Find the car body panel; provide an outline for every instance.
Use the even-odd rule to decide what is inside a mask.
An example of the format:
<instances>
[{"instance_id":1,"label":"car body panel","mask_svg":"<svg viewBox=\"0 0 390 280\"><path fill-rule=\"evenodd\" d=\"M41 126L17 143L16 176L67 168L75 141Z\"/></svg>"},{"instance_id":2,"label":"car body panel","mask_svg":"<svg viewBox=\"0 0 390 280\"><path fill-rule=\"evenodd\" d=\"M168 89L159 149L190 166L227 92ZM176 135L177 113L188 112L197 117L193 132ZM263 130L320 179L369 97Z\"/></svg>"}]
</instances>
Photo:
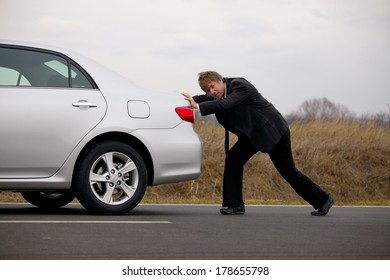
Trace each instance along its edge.
<instances>
[{"instance_id":1,"label":"car body panel","mask_svg":"<svg viewBox=\"0 0 390 280\"><path fill-rule=\"evenodd\" d=\"M150 150L150 151L154 165L154 180L153 185L178 182L197 178L200 175L199 164L197 163L201 162L202 148L199 144L199 137L193 129L184 122L173 129L170 129L168 133L153 129L146 129L133 131L131 134L142 141ZM159 145L153 145L154 138L159 140ZM187 135L183 140L182 134Z\"/></svg>"},{"instance_id":2,"label":"car body panel","mask_svg":"<svg viewBox=\"0 0 390 280\"><path fill-rule=\"evenodd\" d=\"M99 90L56 89L46 88L0 88L0 116L0 125L1 129L0 138L0 178L32 178L52 176L63 164L80 140L102 120L106 112L106 103ZM96 108L81 109L71 105L80 100L86 100L95 104Z\"/></svg>"}]
</instances>

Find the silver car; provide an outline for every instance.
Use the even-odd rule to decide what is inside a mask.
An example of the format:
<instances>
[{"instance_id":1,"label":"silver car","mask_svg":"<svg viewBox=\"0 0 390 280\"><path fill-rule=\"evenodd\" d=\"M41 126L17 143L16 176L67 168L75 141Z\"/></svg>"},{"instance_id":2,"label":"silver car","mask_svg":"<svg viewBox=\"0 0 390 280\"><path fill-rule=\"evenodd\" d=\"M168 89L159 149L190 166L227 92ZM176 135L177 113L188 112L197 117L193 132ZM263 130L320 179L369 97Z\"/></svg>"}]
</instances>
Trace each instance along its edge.
<instances>
[{"instance_id":1,"label":"silver car","mask_svg":"<svg viewBox=\"0 0 390 280\"><path fill-rule=\"evenodd\" d=\"M126 79L93 61L71 51L29 43L0 41L0 190L15 191L20 192L27 201L34 205L44 208L56 208L66 205L76 197L85 208L91 211L104 214L125 214L139 204L148 186L196 179L200 174L202 147L201 140L193 128L194 112L187 107L188 103L178 94L152 92L138 87Z\"/></svg>"}]
</instances>

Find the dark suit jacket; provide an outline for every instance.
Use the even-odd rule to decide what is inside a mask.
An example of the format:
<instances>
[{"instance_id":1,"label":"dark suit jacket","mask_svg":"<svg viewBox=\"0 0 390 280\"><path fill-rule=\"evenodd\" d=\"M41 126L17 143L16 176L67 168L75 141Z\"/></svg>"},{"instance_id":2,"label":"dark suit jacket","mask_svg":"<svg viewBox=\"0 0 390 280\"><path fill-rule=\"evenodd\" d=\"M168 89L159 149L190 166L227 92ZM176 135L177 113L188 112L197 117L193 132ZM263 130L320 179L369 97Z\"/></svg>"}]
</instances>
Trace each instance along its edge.
<instances>
[{"instance_id":1,"label":"dark suit jacket","mask_svg":"<svg viewBox=\"0 0 390 280\"><path fill-rule=\"evenodd\" d=\"M267 153L278 143L280 139L288 130L288 124L274 106L263 97L261 95L253 85L243 78L224 78L227 89L226 99L217 100L208 95L199 95L193 97L195 102L200 103L200 113L203 115L215 114L218 122L228 130L241 137L245 137L249 138L254 147L263 152Z\"/></svg>"}]
</instances>

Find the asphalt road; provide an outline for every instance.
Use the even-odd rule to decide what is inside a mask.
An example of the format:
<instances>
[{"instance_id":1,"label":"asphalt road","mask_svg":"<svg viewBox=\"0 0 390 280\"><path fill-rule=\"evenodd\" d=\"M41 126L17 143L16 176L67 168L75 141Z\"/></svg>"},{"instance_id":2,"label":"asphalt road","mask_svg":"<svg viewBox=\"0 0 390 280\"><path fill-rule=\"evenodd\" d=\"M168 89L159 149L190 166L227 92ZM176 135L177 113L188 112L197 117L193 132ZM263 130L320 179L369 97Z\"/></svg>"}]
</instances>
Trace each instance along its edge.
<instances>
[{"instance_id":1,"label":"asphalt road","mask_svg":"<svg viewBox=\"0 0 390 280\"><path fill-rule=\"evenodd\" d=\"M247 206L247 213L242 216L224 216L219 214L219 206L179 205L141 205L125 216L106 216L92 215L79 205L71 204L53 213L45 212L28 204L8 204L0 203L0 259L5 260L31 259L48 260L61 260L66 259L77 260L90 259L125 260L176 259L184 260L201 259L246 260L254 259L265 260L284 260L288 259L305 260L315 260L342 259L349 260L390 259L390 207L333 207L326 217L314 217L310 215L311 207L303 206Z\"/></svg>"}]
</instances>

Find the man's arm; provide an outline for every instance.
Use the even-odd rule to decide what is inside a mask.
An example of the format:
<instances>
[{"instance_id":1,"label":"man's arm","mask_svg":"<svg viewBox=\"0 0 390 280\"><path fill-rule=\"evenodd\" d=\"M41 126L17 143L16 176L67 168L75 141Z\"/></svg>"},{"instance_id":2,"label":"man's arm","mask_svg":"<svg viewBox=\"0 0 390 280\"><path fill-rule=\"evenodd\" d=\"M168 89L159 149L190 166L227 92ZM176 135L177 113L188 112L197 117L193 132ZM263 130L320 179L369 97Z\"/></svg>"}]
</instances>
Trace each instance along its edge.
<instances>
[{"instance_id":1,"label":"man's arm","mask_svg":"<svg viewBox=\"0 0 390 280\"><path fill-rule=\"evenodd\" d=\"M185 98L185 100L189 101L193 109L199 109L199 103L205 102L208 101L213 101L214 99L214 98L206 94L202 95L198 95L192 96L188 93L181 93Z\"/></svg>"},{"instance_id":2,"label":"man's arm","mask_svg":"<svg viewBox=\"0 0 390 280\"><path fill-rule=\"evenodd\" d=\"M206 94L202 94L204 95L197 95L193 96L193 100L194 99L196 103L201 103L206 101L210 101L214 100L214 98Z\"/></svg>"},{"instance_id":3,"label":"man's arm","mask_svg":"<svg viewBox=\"0 0 390 280\"><path fill-rule=\"evenodd\" d=\"M217 100L211 99L211 101L207 101L203 102L200 111L202 116L213 114L219 111L223 110L227 110L232 108L238 105L251 96L251 93L246 85L242 83L238 82L233 82L230 84L229 93L225 98L221 100Z\"/></svg>"}]
</instances>

